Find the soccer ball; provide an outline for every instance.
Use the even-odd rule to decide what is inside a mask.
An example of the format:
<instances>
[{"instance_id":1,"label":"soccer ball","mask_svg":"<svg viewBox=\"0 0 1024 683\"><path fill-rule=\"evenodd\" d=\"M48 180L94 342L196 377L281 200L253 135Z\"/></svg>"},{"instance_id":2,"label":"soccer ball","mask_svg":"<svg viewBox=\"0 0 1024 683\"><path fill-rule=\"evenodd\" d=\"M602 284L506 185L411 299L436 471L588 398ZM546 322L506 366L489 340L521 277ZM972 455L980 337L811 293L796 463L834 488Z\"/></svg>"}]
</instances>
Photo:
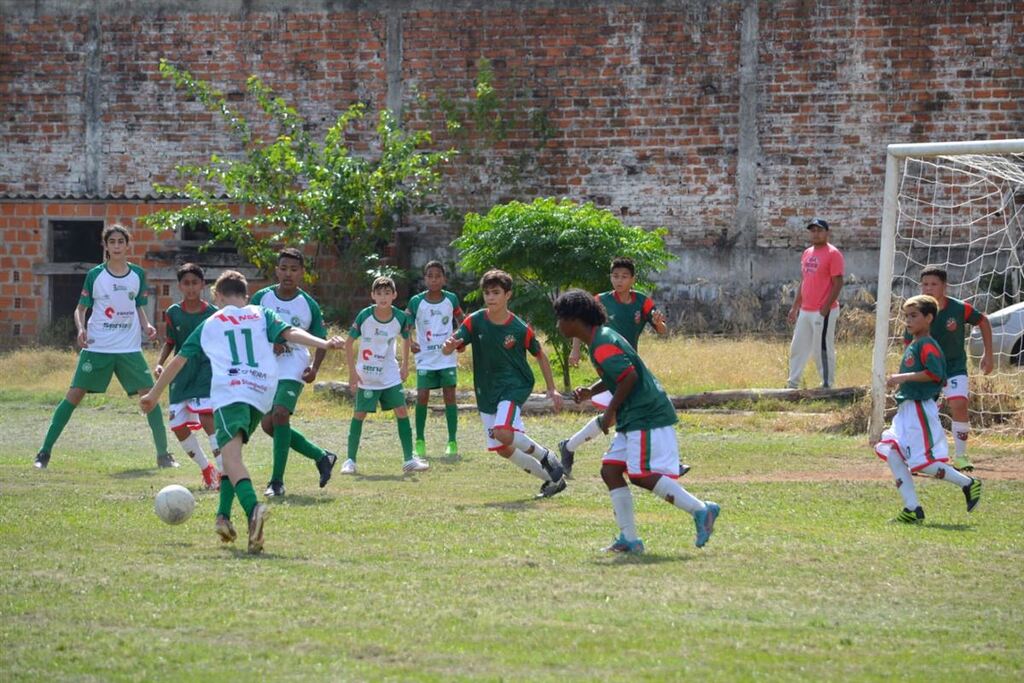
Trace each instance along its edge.
<instances>
[{"instance_id":1,"label":"soccer ball","mask_svg":"<svg viewBox=\"0 0 1024 683\"><path fill-rule=\"evenodd\" d=\"M160 490L155 499L155 511L158 517L167 524L176 525L184 522L191 516L195 507L195 499L192 494L187 488L177 484L167 486Z\"/></svg>"}]
</instances>

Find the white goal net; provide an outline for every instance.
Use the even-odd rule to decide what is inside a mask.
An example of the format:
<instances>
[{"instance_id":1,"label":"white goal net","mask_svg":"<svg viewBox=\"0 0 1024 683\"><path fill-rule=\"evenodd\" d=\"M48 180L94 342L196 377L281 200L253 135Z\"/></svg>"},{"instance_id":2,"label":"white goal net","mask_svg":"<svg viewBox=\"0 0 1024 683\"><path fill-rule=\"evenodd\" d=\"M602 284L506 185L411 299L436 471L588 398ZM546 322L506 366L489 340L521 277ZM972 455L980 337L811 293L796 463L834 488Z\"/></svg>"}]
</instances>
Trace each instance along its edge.
<instances>
[{"instance_id":1,"label":"white goal net","mask_svg":"<svg viewBox=\"0 0 1024 683\"><path fill-rule=\"evenodd\" d=\"M890 145L888 151L880 258L872 384L872 413L869 431L872 441L881 433L892 400L885 387L885 376L896 371L903 348L903 328L899 310L906 299L920 292L920 272L928 265L941 267L948 272L947 295L964 301L990 317L995 365L993 372L984 376L979 367L982 346L980 331L976 326L968 337L968 371L970 379L970 413L973 432L1024 434L1024 302L1024 229L1024 140Z\"/></svg>"}]
</instances>

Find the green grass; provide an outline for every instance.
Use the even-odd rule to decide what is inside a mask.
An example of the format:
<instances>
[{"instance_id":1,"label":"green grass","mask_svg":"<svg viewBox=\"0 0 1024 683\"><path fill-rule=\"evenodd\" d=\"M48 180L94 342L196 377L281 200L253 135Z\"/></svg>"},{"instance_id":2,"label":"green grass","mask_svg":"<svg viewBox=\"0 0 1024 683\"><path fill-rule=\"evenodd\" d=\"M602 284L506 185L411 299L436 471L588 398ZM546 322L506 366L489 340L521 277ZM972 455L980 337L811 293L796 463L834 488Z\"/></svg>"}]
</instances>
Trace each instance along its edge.
<instances>
[{"instance_id":1,"label":"green grass","mask_svg":"<svg viewBox=\"0 0 1024 683\"><path fill-rule=\"evenodd\" d=\"M287 476L288 496L274 503L263 557L219 544L211 531L216 495L197 491L197 513L182 526L167 527L152 514L153 495L170 482L196 487L199 471L188 461L178 471L155 470L145 422L126 399L86 400L57 446L49 471L36 471L29 466L49 418L50 405L4 390L0 415L0 678L116 680L308 680L677 680L694 676L707 680L1019 680L1024 671L1024 534L1024 466L1018 443L975 444L978 470L1017 473L986 481L982 505L967 516L960 491L940 481L917 482L929 520L920 528L889 522L900 507L898 495L860 438L815 432L807 423L759 413L737 417L703 414L683 415L680 446L694 470L682 483L696 495L720 501L724 513L709 545L697 551L691 518L645 492L635 490L639 528L649 550L641 559L610 557L597 552L616 532L609 501L597 474L600 448L595 444L578 454L577 477L566 493L546 501L532 500L538 482L483 451L478 418L462 414L462 460L450 463L434 456L430 473L403 478L393 420L373 418L365 428L359 478L336 476L324 491L317 488L314 466L293 452ZM343 453L350 410L318 399L304 401L295 424L326 446ZM527 418L532 436L550 445L572 431L581 417ZM259 490L270 473L270 440L259 435L245 454ZM432 416L428 435L432 454L443 448L443 418Z\"/></svg>"}]
</instances>

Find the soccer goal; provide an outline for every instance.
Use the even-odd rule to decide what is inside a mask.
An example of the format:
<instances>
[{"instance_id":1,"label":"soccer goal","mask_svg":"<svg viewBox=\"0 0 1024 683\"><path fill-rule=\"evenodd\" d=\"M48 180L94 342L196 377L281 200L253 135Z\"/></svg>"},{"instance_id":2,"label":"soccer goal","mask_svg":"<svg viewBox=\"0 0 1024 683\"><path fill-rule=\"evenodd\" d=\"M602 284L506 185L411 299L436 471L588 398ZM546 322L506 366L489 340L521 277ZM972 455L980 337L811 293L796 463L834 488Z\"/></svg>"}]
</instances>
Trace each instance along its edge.
<instances>
[{"instance_id":1,"label":"soccer goal","mask_svg":"<svg viewBox=\"0 0 1024 683\"><path fill-rule=\"evenodd\" d=\"M871 391L872 403L869 431L871 441L877 440L884 426L887 395L885 380L888 373L896 371L903 348L900 308L906 299L919 292L919 272L927 265L941 265L948 273L947 295L967 301L976 309L990 315L1024 299L1024 139L1011 140L888 145L887 149ZM988 431L1024 433L1024 351L1013 346L1024 342L1008 338L1015 326L1012 321L1005 324L1005 335L1000 328L992 329L996 366L991 375L983 376L978 366L979 355L969 345L969 364L972 430L977 434Z\"/></svg>"}]
</instances>

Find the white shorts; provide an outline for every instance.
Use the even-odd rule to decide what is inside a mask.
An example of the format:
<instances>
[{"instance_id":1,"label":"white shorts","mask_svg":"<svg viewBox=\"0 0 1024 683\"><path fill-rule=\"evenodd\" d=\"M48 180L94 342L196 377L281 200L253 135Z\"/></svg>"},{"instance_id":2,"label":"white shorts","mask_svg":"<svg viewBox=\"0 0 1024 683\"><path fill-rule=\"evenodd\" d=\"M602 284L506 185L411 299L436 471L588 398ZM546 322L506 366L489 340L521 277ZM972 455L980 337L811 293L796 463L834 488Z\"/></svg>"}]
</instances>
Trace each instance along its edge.
<instances>
[{"instance_id":1,"label":"white shorts","mask_svg":"<svg viewBox=\"0 0 1024 683\"><path fill-rule=\"evenodd\" d=\"M518 432L526 432L521 416L520 408L515 404L509 401L502 401L497 406L497 410L495 414L480 413L484 429L486 445L489 451L496 451L503 447L502 443L493 438L493 428L498 427L506 427Z\"/></svg>"},{"instance_id":2,"label":"white shorts","mask_svg":"<svg viewBox=\"0 0 1024 683\"><path fill-rule=\"evenodd\" d=\"M674 426L666 426L648 430L638 430L626 432L616 432L611 444L602 459L602 463L625 465L629 477L645 477L656 473L676 480L679 476L680 462L676 434Z\"/></svg>"},{"instance_id":3,"label":"white shorts","mask_svg":"<svg viewBox=\"0 0 1024 683\"><path fill-rule=\"evenodd\" d=\"M942 390L942 394L947 400L956 399L962 399L967 400L969 393L968 375L958 375L948 378L946 383Z\"/></svg>"},{"instance_id":4,"label":"white shorts","mask_svg":"<svg viewBox=\"0 0 1024 683\"><path fill-rule=\"evenodd\" d=\"M211 416L214 412L210 398L193 398L184 402L174 403L169 406L168 421L170 429L187 426L194 431L201 428L198 416L206 414Z\"/></svg>"},{"instance_id":5,"label":"white shorts","mask_svg":"<svg viewBox=\"0 0 1024 683\"><path fill-rule=\"evenodd\" d=\"M875 452L881 459L886 460L894 455L902 457L912 472L918 471L936 462L948 462L948 447L945 432L940 422L938 408L934 400L920 402L907 400L900 404L891 426L882 433L881 439L875 446Z\"/></svg>"},{"instance_id":6,"label":"white shorts","mask_svg":"<svg viewBox=\"0 0 1024 683\"><path fill-rule=\"evenodd\" d=\"M603 411L607 408L613 398L613 394L608 391L603 391L591 397L591 401L595 407Z\"/></svg>"}]
</instances>

